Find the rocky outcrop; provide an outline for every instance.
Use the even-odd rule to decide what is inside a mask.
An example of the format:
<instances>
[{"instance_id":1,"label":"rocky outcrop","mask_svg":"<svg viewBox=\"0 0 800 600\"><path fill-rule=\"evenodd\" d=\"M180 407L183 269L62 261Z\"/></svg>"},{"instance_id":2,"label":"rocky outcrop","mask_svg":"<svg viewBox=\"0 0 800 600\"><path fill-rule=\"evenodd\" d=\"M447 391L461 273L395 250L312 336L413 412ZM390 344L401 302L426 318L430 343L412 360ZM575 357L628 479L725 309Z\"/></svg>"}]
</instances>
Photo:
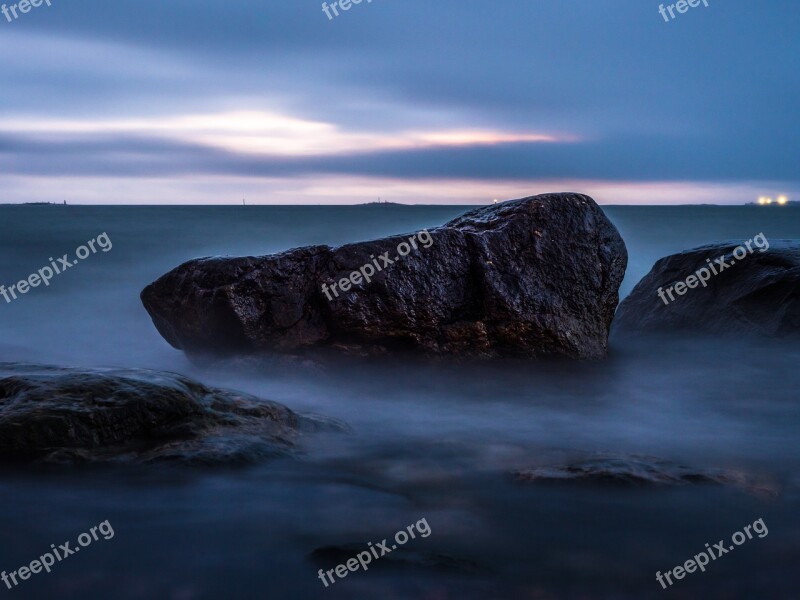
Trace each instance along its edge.
<instances>
[{"instance_id":1,"label":"rocky outcrop","mask_svg":"<svg viewBox=\"0 0 800 600\"><path fill-rule=\"evenodd\" d=\"M610 485L624 487L668 487L705 484L710 485L729 486L757 496L777 496L779 491L777 486L767 481L760 481L742 472L716 469L698 469L654 457L641 455L604 455L600 454L586 457L578 457L566 462L538 466L528 469L517 471L513 474L518 481L543 484L583 484Z\"/></svg>"},{"instance_id":2,"label":"rocky outcrop","mask_svg":"<svg viewBox=\"0 0 800 600\"><path fill-rule=\"evenodd\" d=\"M282 405L237 392L211 388L176 374L136 369L73 369L17 364L0 364L0 463L39 463L124 461L131 462L175 461L216 464L254 462L265 458L293 454L303 431L341 429L342 425L318 417L298 415Z\"/></svg>"},{"instance_id":3,"label":"rocky outcrop","mask_svg":"<svg viewBox=\"0 0 800 600\"><path fill-rule=\"evenodd\" d=\"M614 333L624 334L641 332L721 334L738 335L746 334L772 337L795 336L800 332L800 241L769 241L756 235L758 245L751 243L751 252L738 241L706 245L660 259L620 305L613 326Z\"/></svg>"},{"instance_id":4,"label":"rocky outcrop","mask_svg":"<svg viewBox=\"0 0 800 600\"><path fill-rule=\"evenodd\" d=\"M185 263L146 287L140 296L157 329L171 345L190 354L232 355L254 353L286 353L307 356L325 348L364 356L406 351L427 355L599 358L606 354L608 331L618 300L618 289L627 265L627 251L618 232L591 198L577 194L549 194L478 208L432 231L417 234L413 244L407 235L331 248L326 246L306 247L264 257L196 259ZM382 268L368 278L367 264Z\"/></svg>"}]
</instances>

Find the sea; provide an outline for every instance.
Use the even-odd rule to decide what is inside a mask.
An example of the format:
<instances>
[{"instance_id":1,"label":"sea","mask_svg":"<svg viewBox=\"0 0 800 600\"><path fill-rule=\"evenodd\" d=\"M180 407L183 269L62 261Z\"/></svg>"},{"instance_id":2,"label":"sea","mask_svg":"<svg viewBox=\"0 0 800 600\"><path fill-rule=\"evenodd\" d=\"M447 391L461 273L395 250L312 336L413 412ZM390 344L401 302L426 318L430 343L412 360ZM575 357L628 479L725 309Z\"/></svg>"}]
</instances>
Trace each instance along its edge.
<instances>
[{"instance_id":1,"label":"sea","mask_svg":"<svg viewBox=\"0 0 800 600\"><path fill-rule=\"evenodd\" d=\"M414 599L425 600L798 599L800 590L800 346L785 339L644 338L632 341L613 338L607 359L587 362L520 361L465 365L421 361L345 364L337 368L262 369L255 365L195 364L160 337L138 298L143 287L188 259L206 256L264 255L306 245L336 245L436 227L471 208L454 206L15 206L0 206L0 284L8 287L105 233L111 244L8 303L0 296L0 363L29 363L70 367L130 367L178 372L208 385L235 389L281 403L298 412L325 415L348 423L349 432L308 437L297 457L235 467L129 466L0 469L0 571L12 572L107 519L115 536L98 541L11 589L0 582L0 595L29 599ZM721 240L800 239L800 206L698 206L603 206L626 242L630 263L619 294L624 298L661 256ZM546 484L519 479L514 473L582 458L619 457L736 474L741 485L602 485L584 482ZM424 519L431 532L326 586L318 575L343 561L320 561L320 548L373 546ZM761 518L767 530L663 588L656 576L684 563Z\"/></svg>"}]
</instances>

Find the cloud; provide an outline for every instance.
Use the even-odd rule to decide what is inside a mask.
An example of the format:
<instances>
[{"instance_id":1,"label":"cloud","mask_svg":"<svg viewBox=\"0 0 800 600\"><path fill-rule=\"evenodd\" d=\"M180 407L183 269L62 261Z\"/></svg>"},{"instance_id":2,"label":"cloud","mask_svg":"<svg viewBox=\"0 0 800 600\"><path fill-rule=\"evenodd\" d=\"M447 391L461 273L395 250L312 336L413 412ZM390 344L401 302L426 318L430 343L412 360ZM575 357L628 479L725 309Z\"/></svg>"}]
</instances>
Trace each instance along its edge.
<instances>
[{"instance_id":1,"label":"cloud","mask_svg":"<svg viewBox=\"0 0 800 600\"><path fill-rule=\"evenodd\" d=\"M544 133L495 131L489 130L447 129L423 131L346 131L332 123L316 122L274 112L241 111L229 113L180 115L161 117L117 119L0 119L0 134L13 134L42 139L44 133L51 139L68 139L77 141L92 136L102 136L106 139L134 135L222 149L235 153L262 154L277 156L310 155L330 155L360 152L467 146L487 146L512 143L541 143L565 141L569 138Z\"/></svg>"},{"instance_id":2,"label":"cloud","mask_svg":"<svg viewBox=\"0 0 800 600\"><path fill-rule=\"evenodd\" d=\"M25 177L74 178L140 178L199 193L183 178L210 180L297 178L296 188L315 189L313 181L339 177L407 180L411 189L426 181L506 182L511 187L518 181L694 182L698 184L797 181L799 115L789 100L800 93L800 42L790 29L796 6L792 0L775 0L757 11L745 0L730 0L683 16L680 22L665 24L654 6L612 0L465 4L461 1L376 0L329 22L317 2L231 3L189 0L86 0L32 12L4 28L0 45L5 61L0 89L0 166L22 178L0 177L0 190L20 194Z\"/></svg>"},{"instance_id":3,"label":"cloud","mask_svg":"<svg viewBox=\"0 0 800 600\"><path fill-rule=\"evenodd\" d=\"M215 175L263 178L273 177L331 175L408 179L517 180L544 179L634 181L795 181L791 152L783 156L725 155L732 138L698 138L689 140L665 136L631 135L589 140L491 132L400 132L381 134L342 132L332 126L285 119L264 119L264 129L238 130L250 119L221 116L168 120L120 122L47 122L29 132L24 121L13 124L0 121L0 164L6 172L43 176L85 175L114 177L138 175L144 177ZM294 137L297 129L314 129L315 135Z\"/></svg>"}]
</instances>

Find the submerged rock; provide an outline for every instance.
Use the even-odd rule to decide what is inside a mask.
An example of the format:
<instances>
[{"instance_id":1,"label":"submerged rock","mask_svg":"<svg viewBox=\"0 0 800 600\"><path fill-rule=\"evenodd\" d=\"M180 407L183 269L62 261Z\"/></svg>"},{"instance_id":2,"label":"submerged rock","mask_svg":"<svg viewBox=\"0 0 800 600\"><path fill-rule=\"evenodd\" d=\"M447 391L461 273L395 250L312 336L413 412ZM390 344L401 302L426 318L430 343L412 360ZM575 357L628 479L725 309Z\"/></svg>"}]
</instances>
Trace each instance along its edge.
<instances>
[{"instance_id":1,"label":"submerged rock","mask_svg":"<svg viewBox=\"0 0 800 600\"><path fill-rule=\"evenodd\" d=\"M409 350L428 355L599 358L606 354L608 331L618 300L618 290L627 265L627 251L618 232L591 198L577 194L547 194L480 208L418 236L408 256L398 249L413 236L405 235L331 248L326 246L305 247L270 256L239 258L205 258L186 262L145 288L140 296L157 329L170 344L191 354L231 355L255 353L287 353L305 356L323 348L364 356ZM331 286L360 271L354 282L331 292ZM367 279L361 267L376 264L382 268Z\"/></svg>"},{"instance_id":2,"label":"submerged rock","mask_svg":"<svg viewBox=\"0 0 800 600\"><path fill-rule=\"evenodd\" d=\"M530 469L516 471L514 475L518 481L537 483L549 483L615 485L626 487L647 487L680 486L695 484L723 485L738 488L755 495L764 496L774 496L779 494L776 486L766 482L757 481L743 473L734 471L696 469L654 457L637 455L601 455L577 459L559 464L538 466Z\"/></svg>"},{"instance_id":3,"label":"submerged rock","mask_svg":"<svg viewBox=\"0 0 800 600\"><path fill-rule=\"evenodd\" d=\"M136 369L76 369L17 364L0 364L0 463L46 462L121 461L144 462L172 460L194 463L248 463L275 456L292 454L303 431L342 428L336 422L313 416L301 416L282 405L237 392L208 387L178 374Z\"/></svg>"},{"instance_id":4,"label":"submerged rock","mask_svg":"<svg viewBox=\"0 0 800 600\"><path fill-rule=\"evenodd\" d=\"M445 572L452 572L465 574L472 573L479 573L486 570L474 561L436 552L414 550L402 547L398 547L368 563L368 570L387 570L415 568ZM365 543L349 543L347 544L327 546L315 549L309 556L310 560L324 570L334 568L339 564L343 564L365 551L369 551L369 545Z\"/></svg>"},{"instance_id":5,"label":"submerged rock","mask_svg":"<svg viewBox=\"0 0 800 600\"><path fill-rule=\"evenodd\" d=\"M660 333L685 332L738 335L745 334L773 337L794 336L800 334L800 241L768 241L762 237L761 248L751 243L752 252L737 251L739 258L732 255L742 242L730 242L706 245L660 259L620 305L613 323L613 333L656 332ZM682 294L677 293L675 285L695 275L689 286L678 287ZM702 269L703 284L696 275Z\"/></svg>"}]
</instances>

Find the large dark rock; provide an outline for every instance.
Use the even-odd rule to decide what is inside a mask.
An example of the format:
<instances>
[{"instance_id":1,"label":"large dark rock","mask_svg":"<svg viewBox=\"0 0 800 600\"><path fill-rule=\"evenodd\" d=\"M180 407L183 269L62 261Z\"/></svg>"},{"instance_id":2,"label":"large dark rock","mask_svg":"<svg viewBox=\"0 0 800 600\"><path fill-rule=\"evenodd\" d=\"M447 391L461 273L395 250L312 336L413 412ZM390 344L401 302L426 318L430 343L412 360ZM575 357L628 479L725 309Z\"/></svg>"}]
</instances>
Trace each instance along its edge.
<instances>
[{"instance_id":1,"label":"large dark rock","mask_svg":"<svg viewBox=\"0 0 800 600\"><path fill-rule=\"evenodd\" d=\"M722 334L739 335L745 334L774 337L797 335L800 331L800 241L768 241L769 248L764 252L752 243L753 252L747 252L745 257L738 259L732 254L742 242L729 242L706 245L660 259L620 305L613 326L614 333L627 334L641 332ZM692 281L695 287L686 289L680 296L673 289L671 301L666 290L709 265L707 259L713 264L718 274L701 274L707 285ZM716 262L721 256L727 268ZM763 248L766 244L758 238Z\"/></svg>"},{"instance_id":2,"label":"large dark rock","mask_svg":"<svg viewBox=\"0 0 800 600\"><path fill-rule=\"evenodd\" d=\"M627 265L627 252L621 236L592 199L580 194L548 194L475 209L434 230L407 256L398 258L398 244L409 241L410 234L331 248L326 246L306 247L264 257L195 259L180 266L145 288L140 297L159 331L173 347L195 354L291 353L300 355L324 348L365 355L407 350L432 355L598 358L606 355L608 330L618 301L618 289ZM386 252L395 263L376 274L369 284L365 280L328 300L321 287L339 281Z\"/></svg>"},{"instance_id":3,"label":"large dark rock","mask_svg":"<svg viewBox=\"0 0 800 600\"><path fill-rule=\"evenodd\" d=\"M303 431L340 428L340 424L317 417L298 415L284 406L245 394L208 387L176 374L136 369L69 369L18 364L0 364L0 463L112 461L145 462L171 460L194 463L247 463L274 456L292 454Z\"/></svg>"}]
</instances>

